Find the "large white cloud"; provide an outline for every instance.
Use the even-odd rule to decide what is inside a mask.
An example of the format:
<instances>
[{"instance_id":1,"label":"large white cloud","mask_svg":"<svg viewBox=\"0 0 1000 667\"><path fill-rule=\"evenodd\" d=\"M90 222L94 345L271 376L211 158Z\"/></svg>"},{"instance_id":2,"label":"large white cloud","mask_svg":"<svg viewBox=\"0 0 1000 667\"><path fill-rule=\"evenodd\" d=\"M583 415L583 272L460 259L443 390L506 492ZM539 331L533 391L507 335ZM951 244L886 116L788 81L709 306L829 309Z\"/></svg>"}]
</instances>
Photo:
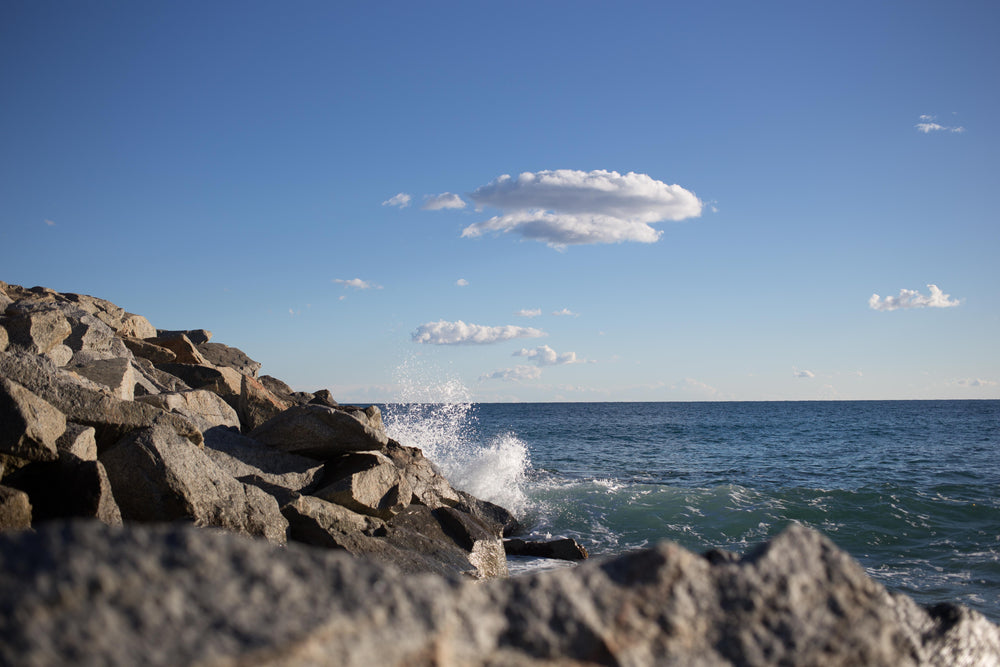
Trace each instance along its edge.
<instances>
[{"instance_id":1,"label":"large white cloud","mask_svg":"<svg viewBox=\"0 0 1000 667\"><path fill-rule=\"evenodd\" d=\"M701 216L702 203L694 194L678 185L669 185L644 174L630 172L624 175L614 171L547 170L536 172L525 172L515 177L504 175L477 189L469 195L479 209L489 207L500 209L502 214L464 228L462 237L477 237L490 232L504 233L515 232L527 238L543 241L555 247L577 244L613 243L628 241L651 243L659 239L662 232L651 227L653 223Z\"/></svg>"},{"instance_id":2,"label":"large white cloud","mask_svg":"<svg viewBox=\"0 0 1000 667\"><path fill-rule=\"evenodd\" d=\"M538 366L563 365L579 363L583 363L584 360L578 358L575 352L568 352L560 354L547 345L543 345L530 350L525 348L513 354L512 356L525 357L534 361Z\"/></svg>"},{"instance_id":3,"label":"large white cloud","mask_svg":"<svg viewBox=\"0 0 1000 667\"><path fill-rule=\"evenodd\" d=\"M925 296L915 290L901 289L898 297L888 296L883 299L877 293L871 296L868 303L870 308L880 311L890 311L898 309L906 309L930 307L940 308L947 307L952 307L960 305L960 300L951 298L949 294L944 294L938 286L933 284L927 284L931 295Z\"/></svg>"},{"instance_id":4,"label":"large white cloud","mask_svg":"<svg viewBox=\"0 0 1000 667\"><path fill-rule=\"evenodd\" d=\"M453 322L441 320L420 325L411 337L414 342L441 345L482 344L489 344L519 338L535 338L545 336L545 332L534 328L516 326L512 325L494 326L486 326L474 324L468 324L460 320Z\"/></svg>"}]
</instances>

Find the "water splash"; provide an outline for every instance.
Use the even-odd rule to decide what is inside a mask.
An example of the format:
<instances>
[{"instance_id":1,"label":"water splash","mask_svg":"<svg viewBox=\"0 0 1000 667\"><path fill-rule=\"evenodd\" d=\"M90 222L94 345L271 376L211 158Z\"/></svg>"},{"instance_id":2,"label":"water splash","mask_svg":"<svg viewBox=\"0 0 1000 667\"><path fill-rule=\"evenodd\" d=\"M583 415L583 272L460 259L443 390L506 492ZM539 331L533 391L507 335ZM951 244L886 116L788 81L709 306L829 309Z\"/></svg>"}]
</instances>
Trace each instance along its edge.
<instances>
[{"instance_id":1,"label":"water splash","mask_svg":"<svg viewBox=\"0 0 1000 667\"><path fill-rule=\"evenodd\" d=\"M527 446L514 433L505 433L484 441L477 429L476 405L471 402L469 389L456 378L441 380L442 374L411 359L397 369L396 385L401 388L398 402L385 405L383 417L388 435L403 444L420 448L426 457L437 465L452 485L477 497L498 504L520 517L527 511L529 502L525 492L526 476L531 466Z\"/></svg>"}]
</instances>

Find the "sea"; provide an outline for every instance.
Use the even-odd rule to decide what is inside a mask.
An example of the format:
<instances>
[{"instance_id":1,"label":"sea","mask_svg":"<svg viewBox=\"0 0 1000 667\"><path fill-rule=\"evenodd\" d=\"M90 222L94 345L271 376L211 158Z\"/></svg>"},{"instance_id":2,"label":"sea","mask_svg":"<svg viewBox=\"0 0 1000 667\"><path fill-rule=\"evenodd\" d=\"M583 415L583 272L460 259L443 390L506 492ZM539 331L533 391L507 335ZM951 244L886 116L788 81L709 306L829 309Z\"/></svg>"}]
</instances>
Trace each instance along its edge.
<instances>
[{"instance_id":1,"label":"sea","mask_svg":"<svg viewBox=\"0 0 1000 667\"><path fill-rule=\"evenodd\" d=\"M796 522L818 529L854 557L875 580L924 604L959 602L1000 623L1000 400L903 401L511 403L475 403L462 400L438 403L407 402L381 405L388 434L405 444L421 447L456 487L506 507L517 516L533 539L574 538L594 557L614 556L668 539L698 553L715 548L742 553ZM541 569L572 566L565 562L512 557L509 564L513 576Z\"/></svg>"}]
</instances>

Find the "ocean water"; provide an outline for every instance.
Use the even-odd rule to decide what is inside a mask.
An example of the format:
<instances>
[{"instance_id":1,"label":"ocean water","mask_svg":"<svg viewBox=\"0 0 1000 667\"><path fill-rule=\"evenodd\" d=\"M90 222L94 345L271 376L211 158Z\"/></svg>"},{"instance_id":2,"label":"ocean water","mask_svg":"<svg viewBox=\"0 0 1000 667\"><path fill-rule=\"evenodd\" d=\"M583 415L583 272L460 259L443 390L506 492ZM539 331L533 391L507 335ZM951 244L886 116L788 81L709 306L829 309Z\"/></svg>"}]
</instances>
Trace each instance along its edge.
<instances>
[{"instance_id":1,"label":"ocean water","mask_svg":"<svg viewBox=\"0 0 1000 667\"><path fill-rule=\"evenodd\" d=\"M952 600L976 609L997 623L1000 617L1000 401L933 401L477 404L461 401L461 387L440 392L452 400L444 403L401 403L382 406L389 435L404 443L421 447L457 487L513 510L534 538L574 537L594 556L614 555L669 539L699 553L715 547L740 552L778 533L792 521L818 528L857 560L874 579L925 604ZM567 565L557 562L512 558L512 572Z\"/></svg>"}]
</instances>

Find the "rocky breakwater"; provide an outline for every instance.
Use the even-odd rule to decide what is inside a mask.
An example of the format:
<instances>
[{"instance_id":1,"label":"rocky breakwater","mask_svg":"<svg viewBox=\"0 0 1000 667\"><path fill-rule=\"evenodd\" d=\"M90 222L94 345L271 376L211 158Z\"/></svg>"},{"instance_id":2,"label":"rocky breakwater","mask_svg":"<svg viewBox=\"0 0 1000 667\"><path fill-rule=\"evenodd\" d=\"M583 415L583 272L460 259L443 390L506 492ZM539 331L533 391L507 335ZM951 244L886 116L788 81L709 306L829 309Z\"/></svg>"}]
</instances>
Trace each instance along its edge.
<instances>
[{"instance_id":1,"label":"rocky breakwater","mask_svg":"<svg viewBox=\"0 0 1000 667\"><path fill-rule=\"evenodd\" d=\"M295 392L278 379L257 375L261 365L236 348L211 341L211 333L204 330L171 331L154 328L148 320L98 298L0 283L0 529L26 528L57 519L92 518L108 524L186 521L197 526L221 528L281 545L291 541L336 549L391 564L404 571L489 578L508 574L502 536L517 522L503 509L455 490L419 450L388 439L378 409L339 405L326 389L313 393Z\"/></svg>"},{"instance_id":2,"label":"rocky breakwater","mask_svg":"<svg viewBox=\"0 0 1000 667\"><path fill-rule=\"evenodd\" d=\"M454 490L420 452L387 438L377 410L338 406L328 392L296 393L276 379L256 376L260 366L237 349L211 343L207 331L157 331L144 319L97 298L0 285L0 664L297 665L1000 665L1000 629L976 612L946 602L926 609L872 581L858 564L819 533L796 525L743 556L715 551L700 556L668 543L611 560L517 578L505 579L501 534L515 524L504 510ZM574 558L578 550L562 543L549 546L556 556ZM508 542L509 549L535 551L540 547Z\"/></svg>"}]
</instances>

